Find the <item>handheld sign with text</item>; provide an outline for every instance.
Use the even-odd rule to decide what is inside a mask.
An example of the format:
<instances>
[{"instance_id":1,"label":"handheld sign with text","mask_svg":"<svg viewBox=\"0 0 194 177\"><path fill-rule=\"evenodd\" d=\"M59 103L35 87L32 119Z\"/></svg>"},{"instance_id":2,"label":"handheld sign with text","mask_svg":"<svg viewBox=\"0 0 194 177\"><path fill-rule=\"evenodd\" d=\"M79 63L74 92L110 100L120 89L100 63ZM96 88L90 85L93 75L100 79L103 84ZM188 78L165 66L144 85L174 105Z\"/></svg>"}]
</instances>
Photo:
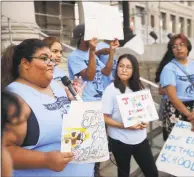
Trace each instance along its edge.
<instances>
[{"instance_id":1,"label":"handheld sign with text","mask_svg":"<svg viewBox=\"0 0 194 177\"><path fill-rule=\"evenodd\" d=\"M134 125L140 122L148 122L159 119L153 100L151 95L150 90L146 89L141 91L133 92L126 94L117 95L117 100L123 123L125 127L129 127Z\"/></svg>"},{"instance_id":2,"label":"handheld sign with text","mask_svg":"<svg viewBox=\"0 0 194 177\"><path fill-rule=\"evenodd\" d=\"M109 155L107 139L105 128L104 118L102 112L102 107L101 102L86 102L72 101L68 115L64 115L63 120L62 130L61 143L61 152L74 152L75 156L74 160L69 163L85 163L100 162L105 161L109 159Z\"/></svg>"},{"instance_id":3,"label":"handheld sign with text","mask_svg":"<svg viewBox=\"0 0 194 177\"><path fill-rule=\"evenodd\" d=\"M191 123L183 121L178 121L175 125L167 140L162 149L156 163L158 170L161 171L177 176L194 176L194 132L191 131L192 126Z\"/></svg>"},{"instance_id":4,"label":"handheld sign with text","mask_svg":"<svg viewBox=\"0 0 194 177\"><path fill-rule=\"evenodd\" d=\"M123 29L122 24L122 18L120 13L117 7L110 6L94 2L82 2L83 4L84 15L85 21L85 27L84 40L91 40L94 36L98 39L114 40L115 38L120 40L124 39Z\"/></svg>"}]
</instances>

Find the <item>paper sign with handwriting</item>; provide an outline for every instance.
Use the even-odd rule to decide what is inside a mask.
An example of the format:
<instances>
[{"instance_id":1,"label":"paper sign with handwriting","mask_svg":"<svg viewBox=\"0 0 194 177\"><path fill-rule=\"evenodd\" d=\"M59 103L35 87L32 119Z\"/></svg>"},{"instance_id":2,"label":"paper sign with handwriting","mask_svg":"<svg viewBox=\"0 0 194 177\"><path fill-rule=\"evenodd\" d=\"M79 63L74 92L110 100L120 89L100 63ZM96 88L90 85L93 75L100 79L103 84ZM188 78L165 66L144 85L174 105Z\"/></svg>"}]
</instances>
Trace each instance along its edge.
<instances>
[{"instance_id":1,"label":"paper sign with handwriting","mask_svg":"<svg viewBox=\"0 0 194 177\"><path fill-rule=\"evenodd\" d=\"M117 96L117 100L119 108L122 118L124 126L127 127L132 126L142 121L143 122L148 122L159 119L158 118L158 115L156 109L151 95L150 90L146 89L141 91L133 92L126 94L122 94Z\"/></svg>"},{"instance_id":2,"label":"paper sign with handwriting","mask_svg":"<svg viewBox=\"0 0 194 177\"><path fill-rule=\"evenodd\" d=\"M82 2L83 4L84 13L85 21L85 27L84 40L89 40L95 37L98 39L114 40L115 38L120 39L124 39L122 23L121 18L121 16L117 7L114 7L97 3L93 2Z\"/></svg>"},{"instance_id":3,"label":"paper sign with handwriting","mask_svg":"<svg viewBox=\"0 0 194 177\"><path fill-rule=\"evenodd\" d=\"M172 131L163 147L157 160L156 163L157 166L159 171L162 171L178 177L179 176L194 176L194 132L191 131L191 127L192 127L191 123L183 121L178 121L175 125Z\"/></svg>"},{"instance_id":4,"label":"paper sign with handwriting","mask_svg":"<svg viewBox=\"0 0 194 177\"><path fill-rule=\"evenodd\" d=\"M107 139L105 128L104 118L102 112L102 106L101 102L86 102L72 101L71 104L70 109L67 116L64 116L62 128L61 147L61 152L74 152L75 156L74 160L70 163L85 163L100 162L105 161L109 159L109 155Z\"/></svg>"}]
</instances>

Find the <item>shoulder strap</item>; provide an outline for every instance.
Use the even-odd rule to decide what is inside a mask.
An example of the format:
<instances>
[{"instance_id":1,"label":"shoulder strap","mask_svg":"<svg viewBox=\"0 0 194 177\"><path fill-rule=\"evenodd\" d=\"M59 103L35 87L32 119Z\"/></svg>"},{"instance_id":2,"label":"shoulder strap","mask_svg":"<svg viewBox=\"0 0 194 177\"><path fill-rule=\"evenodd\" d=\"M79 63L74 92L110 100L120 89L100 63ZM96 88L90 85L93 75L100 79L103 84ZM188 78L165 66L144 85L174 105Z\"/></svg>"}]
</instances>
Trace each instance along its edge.
<instances>
[{"instance_id":1,"label":"shoulder strap","mask_svg":"<svg viewBox=\"0 0 194 177\"><path fill-rule=\"evenodd\" d=\"M175 61L170 61L177 66L187 77L189 82L191 82L191 84L194 84L189 76L189 73L184 69L179 66Z\"/></svg>"}]
</instances>

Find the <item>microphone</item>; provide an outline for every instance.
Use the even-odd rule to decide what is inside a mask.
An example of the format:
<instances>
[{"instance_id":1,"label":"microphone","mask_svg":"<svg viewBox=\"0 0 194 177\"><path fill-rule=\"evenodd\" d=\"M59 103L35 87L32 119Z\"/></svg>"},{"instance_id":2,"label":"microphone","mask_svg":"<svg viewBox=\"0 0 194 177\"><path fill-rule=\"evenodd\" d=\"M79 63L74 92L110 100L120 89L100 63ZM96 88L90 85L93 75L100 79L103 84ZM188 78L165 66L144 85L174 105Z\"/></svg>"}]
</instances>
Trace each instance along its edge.
<instances>
[{"instance_id":1,"label":"microphone","mask_svg":"<svg viewBox=\"0 0 194 177\"><path fill-rule=\"evenodd\" d=\"M71 82L67 76L65 76L61 78L62 83L66 86L67 86L69 90L74 97L77 101L82 101L83 103L82 97L81 99L80 94L79 96L73 87Z\"/></svg>"}]
</instances>

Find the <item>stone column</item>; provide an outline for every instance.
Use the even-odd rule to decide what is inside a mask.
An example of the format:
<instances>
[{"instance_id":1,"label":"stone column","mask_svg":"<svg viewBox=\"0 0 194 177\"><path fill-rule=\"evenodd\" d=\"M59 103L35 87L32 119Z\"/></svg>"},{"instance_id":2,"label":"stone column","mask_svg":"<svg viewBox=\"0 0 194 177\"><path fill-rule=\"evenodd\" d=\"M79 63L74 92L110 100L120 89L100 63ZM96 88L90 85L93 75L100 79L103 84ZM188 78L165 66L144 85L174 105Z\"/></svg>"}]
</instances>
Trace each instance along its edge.
<instances>
[{"instance_id":1,"label":"stone column","mask_svg":"<svg viewBox=\"0 0 194 177\"><path fill-rule=\"evenodd\" d=\"M188 30L187 22L187 18L184 18L184 28L183 26L184 33L187 37L188 35L187 30L188 32L187 28Z\"/></svg>"},{"instance_id":2,"label":"stone column","mask_svg":"<svg viewBox=\"0 0 194 177\"><path fill-rule=\"evenodd\" d=\"M78 7L79 17L79 24L83 24L85 22L84 19L84 13L82 1L80 1L76 2L78 3Z\"/></svg>"},{"instance_id":3,"label":"stone column","mask_svg":"<svg viewBox=\"0 0 194 177\"><path fill-rule=\"evenodd\" d=\"M35 15L34 2L29 1L23 2L13 2L5 1L1 3L2 7L2 16L3 14L2 21L2 31L1 35L2 43L2 49L3 49L12 43L17 44L23 40L29 38L38 38L40 37L37 31L39 28L35 20Z\"/></svg>"},{"instance_id":4,"label":"stone column","mask_svg":"<svg viewBox=\"0 0 194 177\"><path fill-rule=\"evenodd\" d=\"M171 33L171 32L170 29L171 31L170 26L170 19L171 21L170 17L170 13L166 12L166 29L167 33Z\"/></svg>"},{"instance_id":5,"label":"stone column","mask_svg":"<svg viewBox=\"0 0 194 177\"><path fill-rule=\"evenodd\" d=\"M177 15L175 15L175 31L176 29L175 33L177 34L180 33L180 27L179 16Z\"/></svg>"}]
</instances>

